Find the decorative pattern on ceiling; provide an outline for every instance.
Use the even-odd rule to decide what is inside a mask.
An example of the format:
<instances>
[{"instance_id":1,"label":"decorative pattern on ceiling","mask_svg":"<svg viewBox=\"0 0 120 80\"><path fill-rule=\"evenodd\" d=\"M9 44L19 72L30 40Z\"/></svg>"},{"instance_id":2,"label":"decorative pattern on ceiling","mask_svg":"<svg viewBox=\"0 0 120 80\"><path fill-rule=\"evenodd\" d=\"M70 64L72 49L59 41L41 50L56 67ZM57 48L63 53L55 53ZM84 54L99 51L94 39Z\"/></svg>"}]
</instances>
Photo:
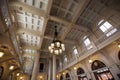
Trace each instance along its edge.
<instances>
[{"instance_id":1,"label":"decorative pattern on ceiling","mask_svg":"<svg viewBox=\"0 0 120 80\"><path fill-rule=\"evenodd\" d=\"M41 51L41 54L44 54L48 52L48 46L51 42L53 38L54 28L55 24L56 26L57 24L59 33L58 38L64 42L66 47L66 49L65 53L69 53L72 48L73 50L73 46L82 39L83 39L84 36L82 35L89 35L90 28L98 21L102 18L101 17L100 14L104 12L106 8L105 4L109 1L107 0L98 0L100 1L94 0L19 0L13 1L9 0L10 2L9 7L10 5L10 9L12 16L13 14L15 19L14 21L16 24L16 34L18 37L18 42L19 42L22 49L23 58L24 64L24 68L25 72L30 74L32 73L28 71L32 71L34 61L35 57L38 52L38 50Z\"/></svg>"}]
</instances>

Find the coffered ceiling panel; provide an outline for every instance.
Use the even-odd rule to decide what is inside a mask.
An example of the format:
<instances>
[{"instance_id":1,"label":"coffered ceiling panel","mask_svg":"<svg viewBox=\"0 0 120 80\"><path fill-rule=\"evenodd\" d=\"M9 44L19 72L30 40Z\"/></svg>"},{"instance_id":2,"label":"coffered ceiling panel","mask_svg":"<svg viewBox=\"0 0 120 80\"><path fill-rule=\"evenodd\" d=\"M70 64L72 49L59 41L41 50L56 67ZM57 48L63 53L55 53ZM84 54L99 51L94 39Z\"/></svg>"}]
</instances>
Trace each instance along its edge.
<instances>
[{"instance_id":1,"label":"coffered ceiling panel","mask_svg":"<svg viewBox=\"0 0 120 80\"><path fill-rule=\"evenodd\" d=\"M65 53L68 54L66 53L70 54L69 53L73 48L73 47L76 45L72 44L65 43L65 47L66 49L64 53ZM64 55L65 55L66 54L64 54Z\"/></svg>"},{"instance_id":2,"label":"coffered ceiling panel","mask_svg":"<svg viewBox=\"0 0 120 80\"><path fill-rule=\"evenodd\" d=\"M59 38L64 30L64 26L65 27L63 24L53 21L49 20L46 27L45 34L45 35L50 36L53 38L54 36L55 26L57 26L58 36Z\"/></svg>"},{"instance_id":3,"label":"coffered ceiling panel","mask_svg":"<svg viewBox=\"0 0 120 80\"><path fill-rule=\"evenodd\" d=\"M79 40L80 38L83 34L79 29L73 29L75 28L71 29L71 30L68 34L65 39L67 39L70 40L68 39L73 40Z\"/></svg>"},{"instance_id":4,"label":"coffered ceiling panel","mask_svg":"<svg viewBox=\"0 0 120 80\"><path fill-rule=\"evenodd\" d=\"M22 15L21 13L16 13L18 21L17 20L18 24L22 25L18 27L23 28L30 29L41 32L43 28L43 26L44 18L42 17L37 16L39 15L35 15L31 13L25 12L22 11Z\"/></svg>"},{"instance_id":5,"label":"coffered ceiling panel","mask_svg":"<svg viewBox=\"0 0 120 80\"><path fill-rule=\"evenodd\" d=\"M106 8L106 2L107 4L108 0L102 0L96 1L98 0L92 0L83 12L79 17L77 21L76 20L76 24L86 26L84 27L89 27L89 28L93 26L97 21L98 23L98 19L99 21L101 17L101 13L104 12L105 6Z\"/></svg>"},{"instance_id":6,"label":"coffered ceiling panel","mask_svg":"<svg viewBox=\"0 0 120 80\"><path fill-rule=\"evenodd\" d=\"M40 9L45 10L47 9L48 1L49 0L17 0L31 6L33 6Z\"/></svg>"},{"instance_id":7,"label":"coffered ceiling panel","mask_svg":"<svg viewBox=\"0 0 120 80\"><path fill-rule=\"evenodd\" d=\"M49 14L56 16L57 16L61 18L63 18L69 21L71 21L74 15L73 15L77 9L78 6L81 5L80 2L82 0L77 1L79 0L53 0L53 5L52 6L51 13Z\"/></svg>"},{"instance_id":8,"label":"coffered ceiling panel","mask_svg":"<svg viewBox=\"0 0 120 80\"><path fill-rule=\"evenodd\" d=\"M39 46L40 42L40 37L35 36L27 34L22 34L20 37L21 40L24 44L25 45L38 46Z\"/></svg>"},{"instance_id":9,"label":"coffered ceiling panel","mask_svg":"<svg viewBox=\"0 0 120 80\"><path fill-rule=\"evenodd\" d=\"M48 50L48 47L52 41L52 38L51 40L47 39L44 38L43 41L41 49Z\"/></svg>"}]
</instances>

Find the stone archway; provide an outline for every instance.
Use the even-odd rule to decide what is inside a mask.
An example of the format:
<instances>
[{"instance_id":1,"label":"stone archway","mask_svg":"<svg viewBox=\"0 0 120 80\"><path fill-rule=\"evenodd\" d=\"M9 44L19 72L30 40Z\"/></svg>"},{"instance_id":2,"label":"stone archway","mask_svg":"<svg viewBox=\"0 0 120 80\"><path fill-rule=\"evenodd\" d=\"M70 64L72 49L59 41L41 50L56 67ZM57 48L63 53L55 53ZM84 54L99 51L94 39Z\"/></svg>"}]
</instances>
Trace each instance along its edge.
<instances>
[{"instance_id":1,"label":"stone archway","mask_svg":"<svg viewBox=\"0 0 120 80\"><path fill-rule=\"evenodd\" d=\"M1 65L0 68L0 80L2 76L3 75L4 69Z\"/></svg>"},{"instance_id":2,"label":"stone archway","mask_svg":"<svg viewBox=\"0 0 120 80\"><path fill-rule=\"evenodd\" d=\"M63 75L61 75L60 78L60 80L63 80Z\"/></svg>"},{"instance_id":3,"label":"stone archway","mask_svg":"<svg viewBox=\"0 0 120 80\"><path fill-rule=\"evenodd\" d=\"M120 52L119 50L118 55L119 61L120 59Z\"/></svg>"},{"instance_id":4,"label":"stone archway","mask_svg":"<svg viewBox=\"0 0 120 80\"><path fill-rule=\"evenodd\" d=\"M78 80L88 80L86 75L85 74L84 70L83 69L79 67L77 70L77 72Z\"/></svg>"},{"instance_id":5,"label":"stone archway","mask_svg":"<svg viewBox=\"0 0 120 80\"><path fill-rule=\"evenodd\" d=\"M66 80L71 80L69 73L66 73Z\"/></svg>"},{"instance_id":6,"label":"stone archway","mask_svg":"<svg viewBox=\"0 0 120 80\"><path fill-rule=\"evenodd\" d=\"M96 60L92 63L91 67L95 76L96 80L115 80L112 75L108 67L102 62L98 60Z\"/></svg>"}]
</instances>

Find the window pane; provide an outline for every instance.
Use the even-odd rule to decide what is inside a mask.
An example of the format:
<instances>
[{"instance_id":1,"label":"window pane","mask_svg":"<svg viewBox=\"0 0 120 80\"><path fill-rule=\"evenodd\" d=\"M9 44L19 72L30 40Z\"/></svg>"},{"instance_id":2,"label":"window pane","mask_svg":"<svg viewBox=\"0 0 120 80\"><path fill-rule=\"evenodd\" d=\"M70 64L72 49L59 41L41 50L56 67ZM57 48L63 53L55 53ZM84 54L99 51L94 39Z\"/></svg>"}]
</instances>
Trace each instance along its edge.
<instances>
[{"instance_id":1,"label":"window pane","mask_svg":"<svg viewBox=\"0 0 120 80\"><path fill-rule=\"evenodd\" d=\"M100 29L104 32L108 31L107 30L103 25L99 27L101 28Z\"/></svg>"},{"instance_id":2,"label":"window pane","mask_svg":"<svg viewBox=\"0 0 120 80\"><path fill-rule=\"evenodd\" d=\"M74 54L78 54L78 53L77 49L74 49Z\"/></svg>"},{"instance_id":3,"label":"window pane","mask_svg":"<svg viewBox=\"0 0 120 80\"><path fill-rule=\"evenodd\" d=\"M84 44L87 46L88 45L86 40L85 39Z\"/></svg>"},{"instance_id":4,"label":"window pane","mask_svg":"<svg viewBox=\"0 0 120 80\"><path fill-rule=\"evenodd\" d=\"M116 32L117 30L115 27L114 29L107 33L106 36L108 37Z\"/></svg>"},{"instance_id":5,"label":"window pane","mask_svg":"<svg viewBox=\"0 0 120 80\"><path fill-rule=\"evenodd\" d=\"M90 42L90 41L87 37L86 41L89 46Z\"/></svg>"},{"instance_id":6,"label":"window pane","mask_svg":"<svg viewBox=\"0 0 120 80\"><path fill-rule=\"evenodd\" d=\"M67 57L64 58L65 62L67 62Z\"/></svg>"},{"instance_id":7,"label":"window pane","mask_svg":"<svg viewBox=\"0 0 120 80\"><path fill-rule=\"evenodd\" d=\"M93 48L93 47L94 46L90 45L86 48L89 50Z\"/></svg>"},{"instance_id":8,"label":"window pane","mask_svg":"<svg viewBox=\"0 0 120 80\"><path fill-rule=\"evenodd\" d=\"M116 32L118 30L115 28L109 32L113 33L112 34Z\"/></svg>"},{"instance_id":9,"label":"window pane","mask_svg":"<svg viewBox=\"0 0 120 80\"><path fill-rule=\"evenodd\" d=\"M112 27L112 25L108 22L106 21L103 25L108 29Z\"/></svg>"},{"instance_id":10,"label":"window pane","mask_svg":"<svg viewBox=\"0 0 120 80\"><path fill-rule=\"evenodd\" d=\"M90 43L90 40L87 38L84 42L87 47Z\"/></svg>"}]
</instances>

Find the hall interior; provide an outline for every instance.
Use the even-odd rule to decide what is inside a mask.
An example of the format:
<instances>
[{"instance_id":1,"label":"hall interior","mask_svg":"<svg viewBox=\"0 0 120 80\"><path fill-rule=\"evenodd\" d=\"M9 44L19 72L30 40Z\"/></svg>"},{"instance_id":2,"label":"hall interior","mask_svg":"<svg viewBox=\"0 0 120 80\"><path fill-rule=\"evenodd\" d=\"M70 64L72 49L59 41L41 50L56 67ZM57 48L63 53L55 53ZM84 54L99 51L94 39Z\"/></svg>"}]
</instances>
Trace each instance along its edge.
<instances>
[{"instance_id":1,"label":"hall interior","mask_svg":"<svg viewBox=\"0 0 120 80\"><path fill-rule=\"evenodd\" d=\"M120 80L120 0L0 0L0 80ZM55 49L58 49L57 45L55 42L56 47L51 50L52 44L56 39L59 43L61 50L55 52ZM61 46L64 45L64 48Z\"/></svg>"}]
</instances>

